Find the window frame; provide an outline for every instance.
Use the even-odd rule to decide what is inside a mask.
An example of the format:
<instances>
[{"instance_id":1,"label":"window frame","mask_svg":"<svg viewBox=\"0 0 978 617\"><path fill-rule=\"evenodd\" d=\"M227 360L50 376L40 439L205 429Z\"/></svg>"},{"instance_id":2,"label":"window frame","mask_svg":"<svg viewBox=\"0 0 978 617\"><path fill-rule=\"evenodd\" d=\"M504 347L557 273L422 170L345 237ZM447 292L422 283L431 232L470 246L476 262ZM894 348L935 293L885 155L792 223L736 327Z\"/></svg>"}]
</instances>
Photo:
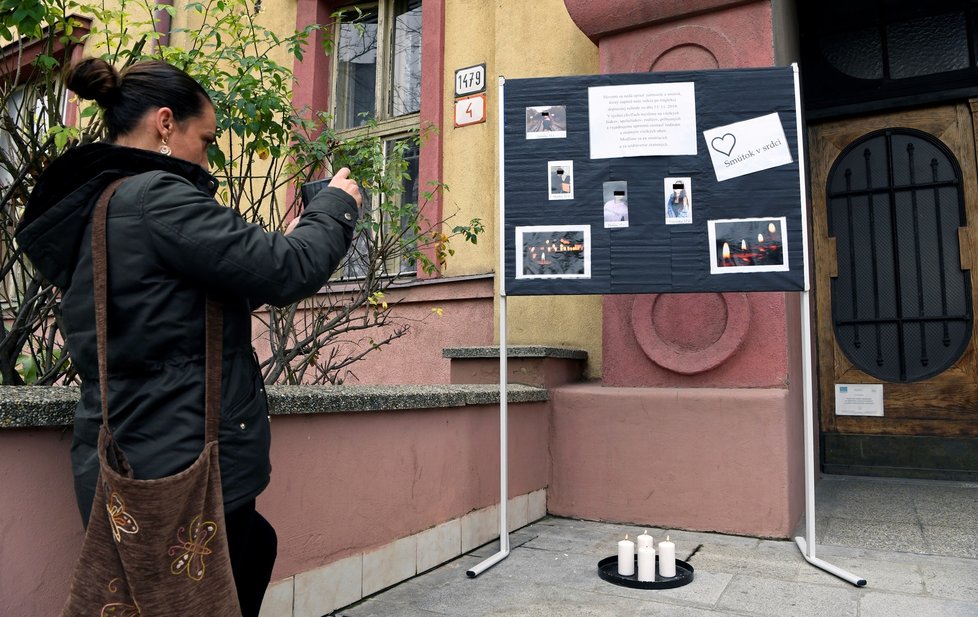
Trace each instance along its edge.
<instances>
[{"instance_id":1,"label":"window frame","mask_svg":"<svg viewBox=\"0 0 978 617\"><path fill-rule=\"evenodd\" d=\"M824 120L944 102L978 96L978 6L967 0L949 0L921 8L919 3L908 0L895 1L871 0L854 6L841 0L799 3L799 22L801 26L801 44L800 53L805 95L806 117L810 120ZM888 50L888 29L921 18L941 17L960 14L964 21L969 65L963 68L901 77L893 76ZM876 78L860 78L845 74L829 61L822 47L829 39L866 31L877 33L880 46L881 77Z\"/></svg>"},{"instance_id":2,"label":"window frame","mask_svg":"<svg viewBox=\"0 0 978 617\"><path fill-rule=\"evenodd\" d=\"M64 66L78 61L83 57L84 47L83 41L91 28L92 19L76 14L66 16L72 21L73 40L54 35L61 32L62 25L49 25L44 28L40 37L31 39L22 38L8 42L0 48L0 86L10 92L5 100L9 102L16 90L26 91L34 75L34 62L41 55L51 55ZM9 276L22 277L21 264L15 263L10 274L4 280L0 289L0 309L3 315L8 315L12 308L19 303L18 289ZM62 122L67 126L77 126L79 121L78 106L74 96L59 80L59 91ZM0 194L4 193L14 179L4 170L0 170ZM0 129L0 147L10 147L10 137ZM35 99L35 120L40 99ZM21 97L19 106L23 106L25 97ZM0 246L0 250L7 250L6 246ZM13 233L11 228L5 233Z\"/></svg>"},{"instance_id":3,"label":"window frame","mask_svg":"<svg viewBox=\"0 0 978 617\"><path fill-rule=\"evenodd\" d=\"M421 108L415 124L413 115L386 122L385 127L407 134L410 129L418 128L429 133L419 154L418 187L424 187L442 179L443 170L444 134L442 130L446 121L446 103L442 100L445 89L445 26L446 0L423 0L422 25L424 35L421 54L423 68L420 104ZM329 111L333 110L334 94L335 56L331 53L315 53L293 62L296 79L294 98L295 107ZM301 30L312 24L334 25L336 11L359 4L348 0L296 0L296 29ZM436 191L419 206L422 214L428 221L441 221L443 216L444 199L440 191ZM322 47L334 31L330 27L315 31L310 40L310 49ZM415 274L417 281L441 277L441 272L426 273L419 264ZM422 250L434 261L436 254L434 247L426 247ZM437 129L429 132L430 127Z\"/></svg>"},{"instance_id":4,"label":"window frame","mask_svg":"<svg viewBox=\"0 0 978 617\"><path fill-rule=\"evenodd\" d=\"M398 0L376 0L372 2L362 2L345 5L339 9L345 14L352 12L376 9L378 17L373 119L376 123L376 127L356 126L336 130L341 138L355 137L368 132L382 135L386 138L388 134L401 133L406 136L410 131L419 128L421 115L420 104L418 111L398 116L394 116L391 110L393 103L393 45L395 16L394 11ZM331 66L330 77L329 108L334 118L338 118L338 86L339 62L334 61ZM332 29L333 41L339 42L343 20L336 20ZM422 53L421 64L425 65ZM421 84L425 83L422 75Z\"/></svg>"},{"instance_id":5,"label":"window frame","mask_svg":"<svg viewBox=\"0 0 978 617\"><path fill-rule=\"evenodd\" d=\"M367 124L337 130L337 137L342 140L356 138L369 134L380 139L385 149L384 159L388 160L387 151L397 140L407 139L421 127L420 100L418 111L393 117L393 45L395 22L395 11L398 0L377 0L373 2L360 2L347 5L339 9L346 14L375 9L378 15L373 118L374 125ZM399 264L386 264L384 275L391 278L412 277L419 275L419 267L402 260ZM335 120L339 115L338 85L339 81L339 62L333 61L330 73L330 110ZM346 263L339 273L339 281L355 280L364 276L353 263ZM369 211L376 222L379 211L379 196L364 195L371 203L364 211ZM332 35L338 46L343 21L338 19L333 25ZM419 150L419 173L411 179L415 186L420 186L420 154ZM388 222L378 221L382 228ZM402 193L400 199L411 198ZM412 198L420 202L420 195ZM420 61L424 67L423 53ZM421 208L422 204L418 203L416 207Z\"/></svg>"}]
</instances>

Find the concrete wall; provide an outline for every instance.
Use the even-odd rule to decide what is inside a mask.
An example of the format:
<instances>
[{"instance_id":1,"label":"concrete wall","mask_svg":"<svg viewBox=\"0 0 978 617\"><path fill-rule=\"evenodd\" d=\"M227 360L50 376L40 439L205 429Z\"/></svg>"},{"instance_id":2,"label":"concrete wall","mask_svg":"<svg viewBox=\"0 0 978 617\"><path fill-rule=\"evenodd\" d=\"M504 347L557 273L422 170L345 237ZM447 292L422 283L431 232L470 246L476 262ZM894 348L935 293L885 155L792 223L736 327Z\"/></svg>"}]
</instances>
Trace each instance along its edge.
<instances>
[{"instance_id":1,"label":"concrete wall","mask_svg":"<svg viewBox=\"0 0 978 617\"><path fill-rule=\"evenodd\" d=\"M58 615L68 596L68 583L81 547L83 531L80 515L74 499L73 479L69 460L70 434L63 429L18 429L0 431L0 469L4 475L0 487L0 614L13 617L43 617Z\"/></svg>"},{"instance_id":2,"label":"concrete wall","mask_svg":"<svg viewBox=\"0 0 978 617\"><path fill-rule=\"evenodd\" d=\"M559 387L553 393L552 472L548 494L548 512L553 515L670 528L687 529L766 537L789 537L803 505L795 488L802 459L794 444L803 445L795 424L785 410L788 406L788 391L706 388L606 388L591 384Z\"/></svg>"},{"instance_id":3,"label":"concrete wall","mask_svg":"<svg viewBox=\"0 0 978 617\"><path fill-rule=\"evenodd\" d=\"M258 500L258 508L278 530L280 555L272 577L278 580L424 530L499 502L498 409L487 406L476 407L280 416L273 417L273 483ZM546 487L549 474L549 457L547 450L549 414L546 403L529 406L513 405L510 429L511 497Z\"/></svg>"},{"instance_id":4,"label":"concrete wall","mask_svg":"<svg viewBox=\"0 0 978 617\"><path fill-rule=\"evenodd\" d=\"M345 604L439 564L498 537L499 469L498 386L464 389L399 388L374 405L375 395L361 389L328 390L333 398L324 399L323 389L278 389L290 393L290 402L273 395L272 480L257 506L278 531L279 552L266 614L273 617L291 616L293 601L302 617L318 617ZM10 413L11 398L0 399L0 581L0 616L45 617L58 614L67 597L70 578L84 533L75 501L69 457L70 428L59 426L10 428L25 418L41 417L29 403ZM549 408L544 390L522 388L528 399L510 399L510 528L520 527L545 515L545 492L549 474ZM326 572L345 572L341 590L314 582ZM61 401L58 423L70 422L71 401ZM314 409L358 408L347 412L307 413ZM354 582L349 577L354 562L359 565ZM278 611L288 598L289 613Z\"/></svg>"}]
</instances>

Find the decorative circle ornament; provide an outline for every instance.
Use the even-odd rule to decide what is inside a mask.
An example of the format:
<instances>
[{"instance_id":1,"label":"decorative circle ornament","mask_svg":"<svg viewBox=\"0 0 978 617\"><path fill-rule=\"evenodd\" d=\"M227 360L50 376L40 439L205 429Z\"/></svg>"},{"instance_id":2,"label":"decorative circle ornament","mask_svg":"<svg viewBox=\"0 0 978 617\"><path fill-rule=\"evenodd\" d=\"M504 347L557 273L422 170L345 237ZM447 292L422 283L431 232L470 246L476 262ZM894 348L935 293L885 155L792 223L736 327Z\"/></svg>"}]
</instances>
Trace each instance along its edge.
<instances>
[{"instance_id":1,"label":"decorative circle ornament","mask_svg":"<svg viewBox=\"0 0 978 617\"><path fill-rule=\"evenodd\" d=\"M745 293L655 294L636 296L632 306L631 321L634 334L645 355L658 366L680 374L693 375L714 369L732 357L741 348L747 337L751 320L750 304Z\"/></svg>"}]
</instances>

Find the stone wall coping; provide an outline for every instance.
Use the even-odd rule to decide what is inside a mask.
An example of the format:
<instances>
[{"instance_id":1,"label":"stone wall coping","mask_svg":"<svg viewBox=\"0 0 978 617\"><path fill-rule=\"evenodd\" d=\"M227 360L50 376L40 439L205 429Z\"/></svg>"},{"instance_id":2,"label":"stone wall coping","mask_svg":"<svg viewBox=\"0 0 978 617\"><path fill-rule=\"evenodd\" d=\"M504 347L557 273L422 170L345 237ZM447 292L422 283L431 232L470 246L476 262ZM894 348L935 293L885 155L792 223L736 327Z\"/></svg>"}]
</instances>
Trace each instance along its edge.
<instances>
[{"instance_id":1,"label":"stone wall coping","mask_svg":"<svg viewBox=\"0 0 978 617\"><path fill-rule=\"evenodd\" d=\"M588 355L586 351L580 349L557 347L525 345L507 346L507 358L552 358L582 360L587 360ZM443 357L455 359L483 359L499 357L499 346L481 346L479 347L451 347L443 349Z\"/></svg>"},{"instance_id":2,"label":"stone wall coping","mask_svg":"<svg viewBox=\"0 0 978 617\"><path fill-rule=\"evenodd\" d=\"M267 391L271 415L291 415L348 412L370 412L458 407L473 405L495 405L500 401L498 384L451 385L268 386ZM71 427L74 407L79 397L79 389L75 387L25 387L6 386L0 388L0 429L55 427ZM508 403L546 402L549 398L547 389L519 384L507 384Z\"/></svg>"}]
</instances>

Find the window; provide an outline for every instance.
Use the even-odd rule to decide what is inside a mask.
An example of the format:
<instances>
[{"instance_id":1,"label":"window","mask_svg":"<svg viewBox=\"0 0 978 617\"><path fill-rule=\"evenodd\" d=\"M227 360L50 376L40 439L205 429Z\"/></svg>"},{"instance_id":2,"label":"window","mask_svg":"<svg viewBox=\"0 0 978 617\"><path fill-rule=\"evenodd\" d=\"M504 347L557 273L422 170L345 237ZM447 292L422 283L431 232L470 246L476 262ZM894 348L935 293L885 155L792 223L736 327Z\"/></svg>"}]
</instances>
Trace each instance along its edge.
<instances>
[{"instance_id":1,"label":"window","mask_svg":"<svg viewBox=\"0 0 978 617\"><path fill-rule=\"evenodd\" d=\"M376 3L354 5L343 10L343 19L336 25L333 100L335 128L342 137L355 138L367 132L382 139L385 161L400 159L407 167L397 205L418 204L419 150L412 134L418 130L421 96L422 0L386 0ZM370 248L384 244L385 238L359 238L343 271L343 277L359 277L366 273L366 257ZM408 217L399 221L381 220L378 195L364 195L374 216L375 228L382 237L389 230L393 236L400 234ZM386 265L386 275L414 274L415 264L401 260ZM396 149L398 157L391 156Z\"/></svg>"},{"instance_id":2,"label":"window","mask_svg":"<svg viewBox=\"0 0 978 617\"><path fill-rule=\"evenodd\" d=\"M972 333L972 309L969 276L960 266L957 230L966 225L961 186L961 169L953 154L937 138L913 129L886 129L861 137L840 155L829 174L827 187L829 234L837 239L838 276L832 281L833 323L838 344L855 367L881 380L903 383L918 381L938 374L954 364L966 349Z\"/></svg>"},{"instance_id":3,"label":"window","mask_svg":"<svg viewBox=\"0 0 978 617\"><path fill-rule=\"evenodd\" d=\"M420 0L392 0L374 5L358 5L345 10L345 19L338 24L336 34L335 115L336 129L341 130L359 127L372 119L382 122L416 114L420 111L421 73L421 22L422 12Z\"/></svg>"},{"instance_id":4,"label":"window","mask_svg":"<svg viewBox=\"0 0 978 617\"><path fill-rule=\"evenodd\" d=\"M2 115L11 123L0 130L0 185L4 188L8 187L13 177L12 172L17 170L27 162L26 158L39 151L45 141L50 125L62 123L67 113L65 92L59 80L51 84L30 84L16 87L4 94L5 108ZM51 91L46 91L48 85Z\"/></svg>"},{"instance_id":5,"label":"window","mask_svg":"<svg viewBox=\"0 0 978 617\"><path fill-rule=\"evenodd\" d=\"M801 42L802 76L805 81L806 113L811 120L967 98L978 94L978 4L969 0L945 0L923 3L916 0L867 0L857 3L840 0L822 0L818 2L798 2Z\"/></svg>"},{"instance_id":6,"label":"window","mask_svg":"<svg viewBox=\"0 0 978 617\"><path fill-rule=\"evenodd\" d=\"M9 255L7 251L14 245L10 235L20 219L33 181L23 179L30 161L50 149L45 146L50 126L64 123L67 111L65 92L59 79L49 83L30 83L2 92L4 107L0 112L0 202L6 210L2 217L6 228L1 232L4 236L0 246L0 262L8 263ZM27 275L20 259L14 259L0 289L0 304L5 307L16 306L24 296Z\"/></svg>"},{"instance_id":7,"label":"window","mask_svg":"<svg viewBox=\"0 0 978 617\"><path fill-rule=\"evenodd\" d=\"M390 220L389 216L383 219L376 215L377 210L373 196L367 191L363 197L369 211L375 213L374 218L380 238L373 234L357 236L342 269L342 278L357 278L365 276L369 269L371 251L384 250L383 245L402 241L394 235L401 236L406 243L411 244L412 238L403 231L409 223L409 216L404 214L398 222ZM419 194L417 180L419 168L419 150L416 143L404 138L395 138L384 141L384 160L400 159L406 166L405 172L406 177L403 181L403 192L397 196L394 210L407 206L409 210L417 207ZM383 264L380 274L384 276L413 275L417 265L403 258ZM386 233L396 226L397 233Z\"/></svg>"}]
</instances>

